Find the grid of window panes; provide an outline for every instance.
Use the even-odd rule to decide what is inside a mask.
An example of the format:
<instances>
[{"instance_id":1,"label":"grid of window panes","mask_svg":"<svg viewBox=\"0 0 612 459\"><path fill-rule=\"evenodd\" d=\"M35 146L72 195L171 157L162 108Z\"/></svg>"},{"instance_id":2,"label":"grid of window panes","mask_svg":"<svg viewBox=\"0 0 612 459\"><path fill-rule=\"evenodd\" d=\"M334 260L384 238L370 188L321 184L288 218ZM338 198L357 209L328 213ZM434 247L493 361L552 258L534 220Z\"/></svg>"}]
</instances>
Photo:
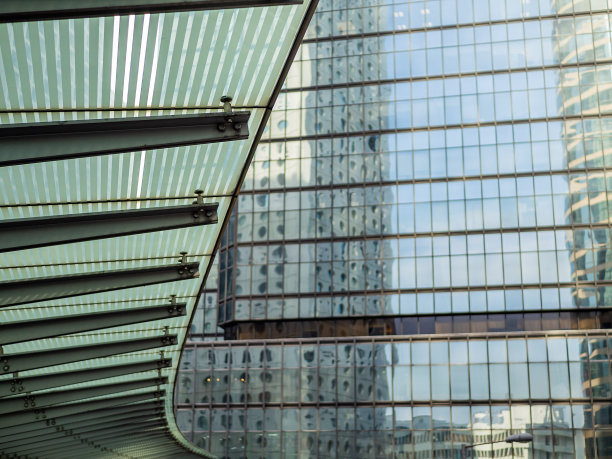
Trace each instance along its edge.
<instances>
[{"instance_id":1,"label":"grid of window panes","mask_svg":"<svg viewBox=\"0 0 612 459\"><path fill-rule=\"evenodd\" d=\"M464 11L453 2L370 2L323 2L275 108L239 198L232 260L221 293L220 323L334 316L316 294L347 295L358 305L366 292L382 306L374 310L346 307L339 315L359 316L399 314L397 303L409 314L517 310L565 309L606 307L611 302L608 188L612 187L609 171L612 136L612 81L610 16L605 3L565 2L499 9L478 0Z\"/></svg>"},{"instance_id":2,"label":"grid of window panes","mask_svg":"<svg viewBox=\"0 0 612 459\"><path fill-rule=\"evenodd\" d=\"M219 275L218 258L215 258L206 282L201 291L189 332L189 341L207 341L220 339L223 335L223 330L218 325L218 289Z\"/></svg>"},{"instance_id":3,"label":"grid of window panes","mask_svg":"<svg viewBox=\"0 0 612 459\"><path fill-rule=\"evenodd\" d=\"M268 341L193 343L185 349L178 381L176 419L187 437L220 457L311 458L460 458L462 444L502 440L511 433L530 432L535 436L532 445L499 444L474 448L474 458L612 458L609 338L610 316L612 309L611 239L612 147L612 3L605 0L426 0L321 0L271 117L244 182L235 213L219 250L219 291L206 307L217 301L226 338ZM546 330L584 330L552 334Z\"/></svg>"},{"instance_id":4,"label":"grid of window panes","mask_svg":"<svg viewBox=\"0 0 612 459\"><path fill-rule=\"evenodd\" d=\"M260 144L244 184L242 200L245 212L262 212L320 208L339 207L343 204L364 205L363 198L347 196L346 185L364 189L379 186L389 186L373 194L393 200L400 192L395 185L425 189L431 182L428 199L415 202L442 201L449 197L442 184L449 182L450 191L460 193L454 199L499 198L517 197L516 184L530 183L531 195L562 195L571 192L586 193L605 192L609 178L604 169L612 164L609 151L612 123L609 117L540 122L524 122L494 126L467 127L405 132L339 136L313 140L292 140ZM282 188L297 188L283 197L275 192ZM317 195L315 188L330 193L329 197ZM295 193L299 190L308 193L303 197ZM269 192L271 196L266 200L260 196ZM465 184L450 185L465 180ZM521 190L520 196L530 196ZM547 173L553 177L545 180Z\"/></svg>"},{"instance_id":5,"label":"grid of window panes","mask_svg":"<svg viewBox=\"0 0 612 459\"><path fill-rule=\"evenodd\" d=\"M562 0L518 2L511 0L474 0L470 2L459 3L455 0L417 0L413 1L399 0L353 0L349 1L321 0L305 38L310 39L340 38L352 35L370 35L381 36L422 29L440 29L471 26L481 23L503 23L517 21L525 22L530 21L537 22L545 20L547 16L570 15L579 16L586 13L609 10L609 2L605 0Z\"/></svg>"},{"instance_id":6,"label":"grid of window panes","mask_svg":"<svg viewBox=\"0 0 612 459\"><path fill-rule=\"evenodd\" d=\"M222 457L420 457L455 457L463 444L499 440L514 432L533 432L534 442L511 451L507 444L488 446L479 449L478 457L548 457L609 457L612 432L610 395L610 335L602 334L559 334L505 337L498 335L445 338L319 340L218 343L200 343L184 355L181 366L177 416L184 433L195 443Z\"/></svg>"}]
</instances>

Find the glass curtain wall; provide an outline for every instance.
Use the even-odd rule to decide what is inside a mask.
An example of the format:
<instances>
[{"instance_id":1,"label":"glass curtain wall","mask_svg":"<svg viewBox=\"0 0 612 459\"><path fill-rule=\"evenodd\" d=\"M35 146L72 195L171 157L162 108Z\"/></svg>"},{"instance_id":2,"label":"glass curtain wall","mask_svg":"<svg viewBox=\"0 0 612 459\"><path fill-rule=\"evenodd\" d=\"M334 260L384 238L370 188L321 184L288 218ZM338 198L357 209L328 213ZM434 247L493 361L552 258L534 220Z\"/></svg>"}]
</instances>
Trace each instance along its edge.
<instances>
[{"instance_id":1,"label":"glass curtain wall","mask_svg":"<svg viewBox=\"0 0 612 459\"><path fill-rule=\"evenodd\" d=\"M611 458L609 338L604 330L612 325L612 264L608 185L612 188L612 5L602 0L455 1L322 0L290 72L242 188L238 205L219 252L217 278L209 281L200 301L202 310L192 330L193 342L184 352L176 414L187 437L221 457L312 458L354 457L399 458L460 457L461 444L501 440L511 432L533 432L534 444L511 447L505 443L475 448L476 457Z\"/></svg>"},{"instance_id":2,"label":"glass curtain wall","mask_svg":"<svg viewBox=\"0 0 612 459\"><path fill-rule=\"evenodd\" d=\"M545 335L512 336L486 335L439 337L350 338L345 339L240 341L194 344L190 353L183 355L182 370L184 376L196 382L196 386L179 391L177 416L180 424L195 443L209 447L218 457L313 458L460 458L462 444L502 441L510 434L528 432L534 436L533 444L510 445L505 443L477 446L475 456L494 458L606 458L611 452L610 357L608 353L612 338L607 332L568 333L551 332Z\"/></svg>"}]
</instances>

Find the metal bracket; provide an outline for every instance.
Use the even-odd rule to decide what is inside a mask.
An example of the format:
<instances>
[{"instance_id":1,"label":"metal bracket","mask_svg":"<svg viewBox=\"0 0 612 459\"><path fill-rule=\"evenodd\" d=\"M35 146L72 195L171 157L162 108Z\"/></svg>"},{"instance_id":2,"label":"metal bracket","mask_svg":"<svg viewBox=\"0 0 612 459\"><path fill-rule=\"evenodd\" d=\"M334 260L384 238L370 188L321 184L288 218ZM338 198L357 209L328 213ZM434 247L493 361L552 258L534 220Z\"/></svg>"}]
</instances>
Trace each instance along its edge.
<instances>
[{"instance_id":1,"label":"metal bracket","mask_svg":"<svg viewBox=\"0 0 612 459\"><path fill-rule=\"evenodd\" d=\"M200 189L198 189L193 192L196 194L196 200L192 202L194 203L192 204L203 204L203 195L204 191Z\"/></svg>"},{"instance_id":2,"label":"metal bracket","mask_svg":"<svg viewBox=\"0 0 612 459\"><path fill-rule=\"evenodd\" d=\"M231 106L232 97L231 96L223 95L220 100L223 105L224 111L226 114L230 114L230 116L233 112L233 110Z\"/></svg>"},{"instance_id":3,"label":"metal bracket","mask_svg":"<svg viewBox=\"0 0 612 459\"><path fill-rule=\"evenodd\" d=\"M174 314L183 315L184 311L185 311L186 303L177 303L176 300L176 295L170 295L170 304L168 308L168 313L174 315Z\"/></svg>"},{"instance_id":4,"label":"metal bracket","mask_svg":"<svg viewBox=\"0 0 612 459\"><path fill-rule=\"evenodd\" d=\"M218 131L222 132L226 131L229 124L236 132L242 131L243 126L243 121L236 121L234 116L234 112L231 105L232 97L226 95L220 99L223 106L225 117L225 121L218 123L217 127Z\"/></svg>"},{"instance_id":5,"label":"metal bracket","mask_svg":"<svg viewBox=\"0 0 612 459\"><path fill-rule=\"evenodd\" d=\"M24 408L32 408L36 406L36 403L35 398L33 395L29 395L29 394L24 397Z\"/></svg>"},{"instance_id":6,"label":"metal bracket","mask_svg":"<svg viewBox=\"0 0 612 459\"><path fill-rule=\"evenodd\" d=\"M10 381L10 392L14 393L18 392L22 392L24 389L23 385L23 381L15 378L14 379Z\"/></svg>"},{"instance_id":7,"label":"metal bracket","mask_svg":"<svg viewBox=\"0 0 612 459\"><path fill-rule=\"evenodd\" d=\"M160 338L163 345L173 345L177 343L177 339L176 335L166 335ZM166 330L164 330L166 334L168 331L168 327L165 327Z\"/></svg>"},{"instance_id":8,"label":"metal bracket","mask_svg":"<svg viewBox=\"0 0 612 459\"><path fill-rule=\"evenodd\" d=\"M187 259L187 252L185 251L180 252L181 257L178 259L179 267L178 271L178 275L182 277L193 278L199 277L197 273L198 269L197 270L198 266L195 266L194 263L189 263Z\"/></svg>"}]
</instances>

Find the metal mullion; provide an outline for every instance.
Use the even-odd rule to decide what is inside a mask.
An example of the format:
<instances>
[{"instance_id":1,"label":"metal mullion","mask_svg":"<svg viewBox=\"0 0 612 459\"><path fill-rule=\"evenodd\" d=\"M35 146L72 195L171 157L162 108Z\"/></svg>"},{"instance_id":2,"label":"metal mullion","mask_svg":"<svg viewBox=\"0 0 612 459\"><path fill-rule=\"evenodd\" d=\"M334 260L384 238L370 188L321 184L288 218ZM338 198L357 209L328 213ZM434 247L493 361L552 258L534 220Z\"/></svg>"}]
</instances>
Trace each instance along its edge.
<instances>
[{"instance_id":1,"label":"metal mullion","mask_svg":"<svg viewBox=\"0 0 612 459\"><path fill-rule=\"evenodd\" d=\"M98 426L88 426L81 429L71 429L72 435L79 435L88 434L93 432L96 433L102 433L119 429L131 429L129 428L140 429L149 425L165 425L165 417L161 416L154 417L148 416L129 420L123 420L119 422L115 421L110 421Z\"/></svg>"},{"instance_id":2,"label":"metal mullion","mask_svg":"<svg viewBox=\"0 0 612 459\"><path fill-rule=\"evenodd\" d=\"M150 456L154 454L159 454L159 452L175 451L179 452L185 450L176 443L167 444L159 442L155 445L151 445L151 447L146 446L146 450L152 450L148 455Z\"/></svg>"},{"instance_id":3,"label":"metal mullion","mask_svg":"<svg viewBox=\"0 0 612 459\"><path fill-rule=\"evenodd\" d=\"M155 451L160 449L167 450L184 451L183 447L178 446L173 438L165 437L161 437L154 440L139 440L139 443L134 444L133 442L128 446L120 446L113 449L123 452L127 454L134 450L140 451L143 449L151 449ZM157 454L152 452L149 454Z\"/></svg>"},{"instance_id":4,"label":"metal mullion","mask_svg":"<svg viewBox=\"0 0 612 459\"><path fill-rule=\"evenodd\" d=\"M81 447L70 447L68 451L64 450L60 450L56 456L48 456L51 457L55 457L63 459L81 459L85 456L91 455L91 452L95 452L95 458L114 458L118 456L106 448L97 448L93 446L88 445L84 445Z\"/></svg>"},{"instance_id":5,"label":"metal mullion","mask_svg":"<svg viewBox=\"0 0 612 459\"><path fill-rule=\"evenodd\" d=\"M150 440L142 439L138 438L135 442L130 439L120 440L122 441L112 448L114 449L121 450L128 452L131 450L136 449L140 450L144 445L151 445L151 447L166 447L177 446L173 438L168 436L162 435L157 435L154 440Z\"/></svg>"},{"instance_id":6,"label":"metal mullion","mask_svg":"<svg viewBox=\"0 0 612 459\"><path fill-rule=\"evenodd\" d=\"M112 434L113 430L109 429L97 435L92 435L88 436L88 439L95 439L99 441L103 441L106 439L112 439L126 437L131 438L132 436L131 431L136 432L136 435L156 435L162 432L167 432L167 425L165 420L160 421L156 420L148 423L144 423L140 425L132 427L127 427L122 426L117 428L121 433L117 435ZM150 430L142 431L143 427ZM150 423L151 427L146 427Z\"/></svg>"},{"instance_id":7,"label":"metal mullion","mask_svg":"<svg viewBox=\"0 0 612 459\"><path fill-rule=\"evenodd\" d=\"M95 425L112 422L116 424L117 423L122 422L128 419L134 420L141 419L149 419L161 417L162 419L165 414L163 410L158 408L150 408L152 409L141 411L137 411L120 416L110 416L97 419L93 419L88 422L79 421L71 423L67 423L60 426L63 430Z\"/></svg>"},{"instance_id":8,"label":"metal mullion","mask_svg":"<svg viewBox=\"0 0 612 459\"><path fill-rule=\"evenodd\" d=\"M102 428L109 425L117 425L121 422L129 421L130 422L138 422L141 420L147 420L161 417L163 414L154 410L148 412L137 413L130 416L126 416L117 418L113 416L102 418L98 420L91 420L91 422L77 422L68 424L52 426L48 426L44 429L37 431L31 431L9 436L5 436L0 443L0 447L5 444L24 439L32 439L54 435L58 435L67 432L71 432L75 429L84 428Z\"/></svg>"},{"instance_id":9,"label":"metal mullion","mask_svg":"<svg viewBox=\"0 0 612 459\"><path fill-rule=\"evenodd\" d=\"M478 291L497 290L505 288L513 289L516 288L527 289L550 288L568 288L585 287L612 286L612 282L608 280L595 283L591 281L567 282L555 282L536 284L537 283L527 284L523 283L503 285L503 284L471 286L451 287L438 287L391 289L386 289L384 293L389 295L407 293L420 293L449 292L458 291L456 292ZM302 294L297 294L285 295L285 298L315 298L320 297L324 298L331 297L335 294L327 292L310 292ZM267 296L263 295L241 295L234 298L238 300L249 299L281 298L280 294ZM363 296L364 290L355 290L353 291L347 291L342 293L355 295L359 294ZM266 319L253 319L252 322L266 322ZM333 318L317 318L308 320L332 320ZM465 314L475 314L478 312L466 312ZM483 234L482 230L475 232L478 234ZM563 311L571 311L571 309L559 309ZM237 323L247 322L246 320L242 320ZM500 234L500 230L492 233ZM517 233L522 231L512 231L510 232ZM388 316L380 315L380 317L390 317ZM501 231L501 233L507 233L507 231ZM451 315L451 313L446 313L446 315ZM444 235L449 236L446 232Z\"/></svg>"},{"instance_id":10,"label":"metal mullion","mask_svg":"<svg viewBox=\"0 0 612 459\"><path fill-rule=\"evenodd\" d=\"M9 436L29 432L34 434L37 432L51 428L61 428L72 424L87 425L95 423L102 419L107 419L129 415L149 412L154 413L163 411L163 407L160 403L152 402L144 402L135 404L126 405L89 411L82 413L52 418L43 419L25 424L20 424L9 427L4 427L2 430L3 434Z\"/></svg>"},{"instance_id":11,"label":"metal mullion","mask_svg":"<svg viewBox=\"0 0 612 459\"><path fill-rule=\"evenodd\" d=\"M328 139L354 137L415 132L445 131L448 130L499 126L510 125L510 126L534 123L576 121L595 119L599 119L603 116L599 114L581 114L577 115L563 115L551 117L547 117L512 120L477 122L470 122L470 123L412 127L391 129L393 128L375 129L365 131L317 134L298 135L290 137L267 139L262 140L260 144L281 143L292 141L315 141L321 139ZM344 83L343 87L347 87Z\"/></svg>"},{"instance_id":12,"label":"metal mullion","mask_svg":"<svg viewBox=\"0 0 612 459\"><path fill-rule=\"evenodd\" d=\"M0 222L0 253L15 250L21 250L52 245L93 240L180 228L218 223L217 209L218 203L196 203L191 205L123 210L102 212L19 219L11 219Z\"/></svg>"},{"instance_id":13,"label":"metal mullion","mask_svg":"<svg viewBox=\"0 0 612 459\"><path fill-rule=\"evenodd\" d=\"M475 69L470 71L459 73L439 73L432 75L395 78L383 78L365 81L359 81L340 83L330 83L321 85L297 87L284 89L282 92L286 94L297 93L302 93L310 91L332 90L342 88L368 87L406 83L413 83L429 81L434 81L452 78L454 79L495 75L504 75L533 72L537 71L575 69L593 67L610 63L611 59L602 59L595 61L574 62L568 63L531 65L526 67L507 66L507 68L483 70L479 70ZM282 142L285 138L279 137L265 141ZM355 135L360 131L352 131ZM330 107L338 107L338 105L333 105Z\"/></svg>"},{"instance_id":14,"label":"metal mullion","mask_svg":"<svg viewBox=\"0 0 612 459\"><path fill-rule=\"evenodd\" d=\"M12 451L16 451L21 454L29 455L34 454L38 451L45 452L50 448L48 447L57 446L62 447L63 445L75 442L84 443L88 442L89 443L100 442L107 438L120 438L126 436L132 437L136 435L141 435L138 431L143 428L162 426L163 424L158 421L149 424L128 428L121 426L111 430L104 430L98 435L94 435L83 438L77 438L74 436L49 440L40 440L41 445L32 446L33 443L22 445L21 449L13 447ZM142 432L143 435L150 432Z\"/></svg>"},{"instance_id":15,"label":"metal mullion","mask_svg":"<svg viewBox=\"0 0 612 459\"><path fill-rule=\"evenodd\" d=\"M165 448L163 445L155 448L151 448L151 452L148 454L149 448L145 448L145 454L139 455L138 458L141 459L157 459L161 457L168 457L166 456L160 456L163 455L174 455L169 457L173 457L178 454L181 459L195 458L193 459L203 457L192 453L186 448L182 449L179 447L169 447ZM189 456L185 456L186 452L188 452Z\"/></svg>"},{"instance_id":16,"label":"metal mullion","mask_svg":"<svg viewBox=\"0 0 612 459\"><path fill-rule=\"evenodd\" d=\"M84 448L88 447L103 450L111 451L115 449L115 447L106 445L101 443L96 443L96 446L92 446L89 444L95 442L88 442L87 439L80 439L72 438L73 441L77 441ZM58 446L53 446L44 450L44 454L48 454L56 452L56 451L64 454L66 446L64 445L56 445ZM138 434L132 434L129 436L141 441L146 440L146 436ZM75 447L79 449L79 446ZM73 449L73 447L70 448Z\"/></svg>"},{"instance_id":17,"label":"metal mullion","mask_svg":"<svg viewBox=\"0 0 612 459\"><path fill-rule=\"evenodd\" d=\"M168 383L168 377L157 377L132 381L98 385L81 388L25 395L24 397L19 396L11 397L0 400L0 415L14 412L18 412L30 408L38 408L60 404L90 398L113 394L126 391L135 390L152 386L158 386Z\"/></svg>"},{"instance_id":18,"label":"metal mullion","mask_svg":"<svg viewBox=\"0 0 612 459\"><path fill-rule=\"evenodd\" d=\"M160 390L136 394L113 397L90 401L80 402L40 409L36 409L24 412L0 416L0 429L30 423L47 419L54 419L58 417L83 413L90 413L95 410L126 405L136 402L147 401L153 399L162 401L166 391Z\"/></svg>"},{"instance_id":19,"label":"metal mullion","mask_svg":"<svg viewBox=\"0 0 612 459\"><path fill-rule=\"evenodd\" d=\"M80 158L100 155L230 141L247 139L249 135L248 128L250 112L232 112L229 106L229 112L143 117L113 118L20 124L9 124L0 126L0 166L9 166L47 161ZM7 16L9 4L3 4L3 9L0 15L0 24ZM63 3L69 2L81 5L91 0L63 0ZM9 2L20 3L19 0L5 0ZM29 0L34 3L41 0Z\"/></svg>"},{"instance_id":20,"label":"metal mullion","mask_svg":"<svg viewBox=\"0 0 612 459\"><path fill-rule=\"evenodd\" d=\"M161 417L163 413L159 412L151 411L147 414L142 414L136 413L131 416L117 418L117 421L110 421L113 417L104 418L99 421L94 421L81 424L77 423L69 425L64 425L48 426L43 430L23 432L6 438L6 443L23 439L31 439L46 436L49 434L53 434L57 436L63 433L71 431L71 428L76 427L84 427L96 426L113 422L122 422L126 420L151 419L155 417ZM0 448L2 448L3 444L0 444Z\"/></svg>"},{"instance_id":21,"label":"metal mullion","mask_svg":"<svg viewBox=\"0 0 612 459\"><path fill-rule=\"evenodd\" d=\"M99 451L106 451L110 453L112 452L112 448L99 443L90 441L87 439L82 439L72 437L66 438L61 442L54 442L47 444L41 444L35 448L7 451L7 453L22 454L27 457L35 456L36 457L58 457L65 458L67 450L72 451L86 451L90 452ZM83 457L80 453L77 457ZM117 457L114 453L111 457Z\"/></svg>"},{"instance_id":22,"label":"metal mullion","mask_svg":"<svg viewBox=\"0 0 612 459\"><path fill-rule=\"evenodd\" d=\"M547 177L560 175L565 176L569 174L583 174L587 172L605 172L609 169L602 167L591 167L587 170L569 167L564 169L554 169L545 171L537 170L509 173L496 173L477 175L401 179L362 183L357 186L353 183L332 183L324 185L312 185L299 187L241 190L241 194L253 196L274 193L280 193L294 191L308 191L365 189L390 186L430 183L436 183L467 182L508 178L513 179L525 177ZM482 234L482 231L494 232L531 231L538 229L548 230L550 228L582 227L589 228L593 227L610 228L604 223L576 223L569 224L545 225L534 227L523 226L511 228L507 227L501 228L493 228L457 230L442 232L434 231L433 234L464 233ZM397 233L392 235L384 234L377 235L343 236L342 240L363 239L392 239L397 237ZM307 237L283 240L288 242L299 241L311 242L328 241L331 237ZM240 246L247 245L269 245L270 241L262 240L260 241L237 242L233 244ZM4 207L27 206L27 203L9 205L0 205L0 208ZM417 232L405 233L412 237L422 234ZM334 208L341 208L346 206L334 206ZM91 203L85 201L75 203ZM426 236L432 232L425 232ZM68 203L56 203L59 204L70 204Z\"/></svg>"},{"instance_id":23,"label":"metal mullion","mask_svg":"<svg viewBox=\"0 0 612 459\"><path fill-rule=\"evenodd\" d=\"M50 374L38 376L20 378L16 378L0 382L0 398L4 397L62 386L70 385L84 382L150 371L171 367L171 359L164 359L162 360L153 360L114 366L98 367L82 370Z\"/></svg>"},{"instance_id":24,"label":"metal mullion","mask_svg":"<svg viewBox=\"0 0 612 459\"><path fill-rule=\"evenodd\" d=\"M122 289L197 278L199 263L195 262L187 262L185 258L181 264L152 266L141 268L94 272L57 276L15 280L0 283L0 307L16 305L110 291Z\"/></svg>"},{"instance_id":25,"label":"metal mullion","mask_svg":"<svg viewBox=\"0 0 612 459\"><path fill-rule=\"evenodd\" d=\"M174 439L167 438L169 439L158 440L153 443L153 440L147 440L146 442L128 447L113 448L118 452L126 454L137 453L142 453L137 457L142 458L153 458L166 457L165 454L179 454L179 457L183 458L185 453L186 453L190 450L177 444ZM191 453L189 457L202 457L200 456L196 456Z\"/></svg>"},{"instance_id":26,"label":"metal mullion","mask_svg":"<svg viewBox=\"0 0 612 459\"><path fill-rule=\"evenodd\" d=\"M95 457L116 457L113 452L105 448L95 446L85 443L81 443L77 445L69 445L51 449L43 451L44 457L61 457L62 459L75 458L82 459L83 457L92 456L95 454Z\"/></svg>"},{"instance_id":27,"label":"metal mullion","mask_svg":"<svg viewBox=\"0 0 612 459\"><path fill-rule=\"evenodd\" d=\"M87 443L73 437L66 437L61 439L61 441L55 440L46 442L42 445L38 445L34 447L27 448L28 445L23 445L22 449L2 450L2 452L6 454L10 453L18 455L24 454L26 457L35 454L49 454L55 451L65 451L68 446L69 448L71 443L75 443L80 445L84 445ZM93 449L93 446L89 447Z\"/></svg>"},{"instance_id":28,"label":"metal mullion","mask_svg":"<svg viewBox=\"0 0 612 459\"><path fill-rule=\"evenodd\" d=\"M164 336L132 340L118 341L82 346L65 347L51 350L28 352L16 354L6 354L0 355L0 375L63 364L116 355L174 345L179 341L177 335L166 335Z\"/></svg>"},{"instance_id":29,"label":"metal mullion","mask_svg":"<svg viewBox=\"0 0 612 459\"><path fill-rule=\"evenodd\" d=\"M130 429L122 428L114 431L110 431L97 436L89 436L86 440L98 443L109 448L117 449L117 441L121 443L138 441L149 442L160 439L160 435L165 431L166 424L158 423L145 427L143 426L138 428ZM139 430L143 428L150 429L145 431Z\"/></svg>"},{"instance_id":30,"label":"metal mullion","mask_svg":"<svg viewBox=\"0 0 612 459\"><path fill-rule=\"evenodd\" d=\"M123 309L85 314L77 314L65 316L55 316L50 318L6 323L0 325L0 345L16 343L77 333L159 320L170 319L185 316L187 307L186 303L170 303L172 304Z\"/></svg>"},{"instance_id":31,"label":"metal mullion","mask_svg":"<svg viewBox=\"0 0 612 459\"><path fill-rule=\"evenodd\" d=\"M136 427L140 424L148 424L152 422L163 422L164 418L148 416L134 417L131 420L125 419L120 420L108 421L79 428L58 430L54 432L46 433L38 435L32 435L26 434L17 439L13 439L0 443L0 448L7 449L15 447L19 447L25 443L28 445L61 438L79 436L91 432L103 432L107 430L113 430L121 427L130 426Z\"/></svg>"},{"instance_id":32,"label":"metal mullion","mask_svg":"<svg viewBox=\"0 0 612 459\"><path fill-rule=\"evenodd\" d=\"M144 447L143 449L144 451L139 450L138 459L156 459L160 457L172 457L179 454L182 459L186 459L188 457L197 457L195 456L184 456L186 449L182 451L177 448L170 448L172 447L164 448L161 446L152 448Z\"/></svg>"}]
</instances>

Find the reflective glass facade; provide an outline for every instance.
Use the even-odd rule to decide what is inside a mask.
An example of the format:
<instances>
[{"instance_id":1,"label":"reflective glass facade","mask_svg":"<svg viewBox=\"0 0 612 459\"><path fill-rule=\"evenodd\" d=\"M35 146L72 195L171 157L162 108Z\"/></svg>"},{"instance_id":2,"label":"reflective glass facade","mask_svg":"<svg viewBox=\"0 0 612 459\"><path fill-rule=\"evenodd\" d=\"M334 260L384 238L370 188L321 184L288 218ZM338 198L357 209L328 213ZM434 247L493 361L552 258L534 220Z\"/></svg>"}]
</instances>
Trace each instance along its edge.
<instances>
[{"instance_id":1,"label":"reflective glass facade","mask_svg":"<svg viewBox=\"0 0 612 459\"><path fill-rule=\"evenodd\" d=\"M506 443L477 447L476 457L550 457L563 458L586 457L610 457L612 441L610 390L610 334L594 332L587 335L580 333L518 336L481 335L421 338L367 338L290 341L274 340L193 345L183 356L178 397L177 421L194 442L207 446L220 457L311 458L397 457L406 458L460 457L461 444L501 440L516 432L531 432L534 436L534 444L511 447Z\"/></svg>"},{"instance_id":2,"label":"reflective glass facade","mask_svg":"<svg viewBox=\"0 0 612 459\"><path fill-rule=\"evenodd\" d=\"M610 369L594 355L608 355L612 300L611 206L608 192L612 193L612 7L604 1L414 1L322 0L257 150L217 258L219 271L200 298L200 315L184 358L177 415L188 438L222 457L460 457L462 444L501 440L511 432L531 431L534 444L512 447L504 443L475 450L478 457L612 457L612 424L608 421Z\"/></svg>"}]
</instances>

